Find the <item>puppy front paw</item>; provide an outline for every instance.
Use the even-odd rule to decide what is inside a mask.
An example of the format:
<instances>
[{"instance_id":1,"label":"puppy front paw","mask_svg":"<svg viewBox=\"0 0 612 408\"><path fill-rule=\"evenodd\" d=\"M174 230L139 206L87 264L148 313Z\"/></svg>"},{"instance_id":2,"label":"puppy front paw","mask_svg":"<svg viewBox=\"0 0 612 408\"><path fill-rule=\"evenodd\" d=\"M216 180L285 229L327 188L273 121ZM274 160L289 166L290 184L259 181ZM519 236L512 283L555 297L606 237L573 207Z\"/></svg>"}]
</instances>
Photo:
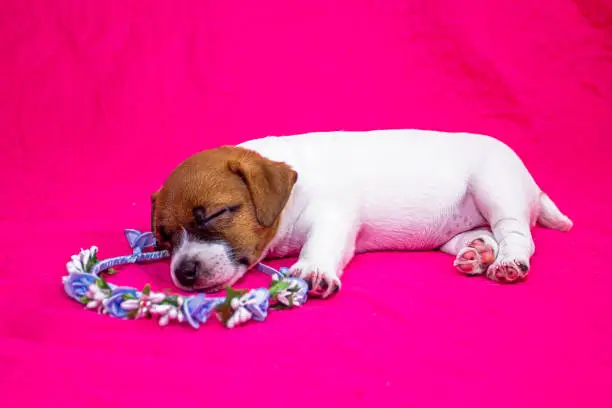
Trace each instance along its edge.
<instances>
[{"instance_id":1,"label":"puppy front paw","mask_svg":"<svg viewBox=\"0 0 612 408\"><path fill-rule=\"evenodd\" d=\"M333 294L338 292L341 288L341 282L336 272L332 269L324 268L314 263L300 260L290 268L290 276L298 277L305 280L308 284L310 289L309 294L321 297L326 298Z\"/></svg>"}]
</instances>

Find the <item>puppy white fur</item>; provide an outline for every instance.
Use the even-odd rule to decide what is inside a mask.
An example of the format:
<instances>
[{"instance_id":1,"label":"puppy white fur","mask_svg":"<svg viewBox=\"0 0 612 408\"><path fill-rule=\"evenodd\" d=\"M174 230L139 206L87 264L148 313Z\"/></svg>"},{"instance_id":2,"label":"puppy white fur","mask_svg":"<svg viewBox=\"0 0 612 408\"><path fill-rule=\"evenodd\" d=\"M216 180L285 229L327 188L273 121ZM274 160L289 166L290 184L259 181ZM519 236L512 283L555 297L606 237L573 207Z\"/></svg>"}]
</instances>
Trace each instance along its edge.
<instances>
[{"instance_id":1,"label":"puppy white fur","mask_svg":"<svg viewBox=\"0 0 612 408\"><path fill-rule=\"evenodd\" d=\"M466 273L486 273L489 278L511 283L525 277L529 268L529 260L535 249L530 230L538 221L544 226L561 230L570 230L572 223L539 188L522 162L510 148L496 139L482 135L405 129L356 132L323 132L284 137L269 137L244 143L239 146L252 150L271 160L288 163L300 176L281 215L279 230L264 254L268 257L300 256L298 262L291 268L292 274L309 279L315 292L325 297L339 288L343 270L356 252L388 250L423 250L438 249L457 256L456 265ZM200 247L215 244L199 243L198 247L204 257L213 250ZM227 270L232 269L232 282L237 279L226 255L217 259L228 261ZM485 260L488 250L490 261Z\"/></svg>"}]
</instances>

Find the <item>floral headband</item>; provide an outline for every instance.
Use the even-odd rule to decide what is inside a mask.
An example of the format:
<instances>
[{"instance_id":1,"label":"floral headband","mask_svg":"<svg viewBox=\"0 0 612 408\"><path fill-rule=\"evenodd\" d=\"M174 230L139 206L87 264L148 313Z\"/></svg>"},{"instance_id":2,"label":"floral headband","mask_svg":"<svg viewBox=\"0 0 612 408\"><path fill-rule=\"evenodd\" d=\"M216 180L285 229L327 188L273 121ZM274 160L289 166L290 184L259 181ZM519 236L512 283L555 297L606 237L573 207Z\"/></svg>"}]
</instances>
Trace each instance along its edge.
<instances>
[{"instance_id":1,"label":"floral headband","mask_svg":"<svg viewBox=\"0 0 612 408\"><path fill-rule=\"evenodd\" d=\"M98 250L96 246L83 250L77 255L73 255L66 266L68 274L62 278L66 293L88 309L117 318L126 319L155 318L162 327L173 321L190 324L196 330L214 313L226 327L231 328L250 320L261 321L265 320L269 309L284 309L303 305L307 300L308 285L303 279L287 276L288 268L282 268L278 271L261 263L256 265L256 269L272 277L270 287L247 290L235 290L228 286L225 297L209 297L203 294L187 296L152 291L148 283L140 292L134 288L114 285L106 281L102 275L111 275L115 273L114 266L159 260L170 257L169 251L144 251L155 244L155 236L150 232L143 233L132 229L125 229L125 235L133 251L131 255L121 256L104 260L97 259Z\"/></svg>"}]
</instances>

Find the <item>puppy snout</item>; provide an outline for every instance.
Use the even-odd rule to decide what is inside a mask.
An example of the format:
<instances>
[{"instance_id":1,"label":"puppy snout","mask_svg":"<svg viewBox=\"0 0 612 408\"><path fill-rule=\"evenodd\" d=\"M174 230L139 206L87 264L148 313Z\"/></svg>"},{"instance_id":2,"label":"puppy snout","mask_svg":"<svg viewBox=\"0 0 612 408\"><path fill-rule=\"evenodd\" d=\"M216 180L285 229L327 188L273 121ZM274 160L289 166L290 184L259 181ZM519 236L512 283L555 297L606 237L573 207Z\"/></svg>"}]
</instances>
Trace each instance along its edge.
<instances>
[{"instance_id":1,"label":"puppy snout","mask_svg":"<svg viewBox=\"0 0 612 408\"><path fill-rule=\"evenodd\" d=\"M196 283L198 272L200 266L198 261L190 260L185 260L180 263L176 269L175 274L176 278L180 284L185 287L192 287Z\"/></svg>"}]
</instances>

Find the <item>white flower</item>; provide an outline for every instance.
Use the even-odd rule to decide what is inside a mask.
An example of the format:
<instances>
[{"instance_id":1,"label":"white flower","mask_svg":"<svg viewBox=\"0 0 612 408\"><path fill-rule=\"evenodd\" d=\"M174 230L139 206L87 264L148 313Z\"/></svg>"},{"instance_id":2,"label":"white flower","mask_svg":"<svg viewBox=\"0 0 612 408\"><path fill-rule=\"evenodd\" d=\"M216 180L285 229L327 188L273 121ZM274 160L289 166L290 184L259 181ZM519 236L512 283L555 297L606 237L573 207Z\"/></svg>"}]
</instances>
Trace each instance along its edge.
<instances>
[{"instance_id":1,"label":"white flower","mask_svg":"<svg viewBox=\"0 0 612 408\"><path fill-rule=\"evenodd\" d=\"M66 265L66 270L67 268L68 273L75 273L84 272L79 264L75 264L73 261L69 261Z\"/></svg>"},{"instance_id":2,"label":"white flower","mask_svg":"<svg viewBox=\"0 0 612 408\"><path fill-rule=\"evenodd\" d=\"M250 319L252 315L246 308L240 306L228 320L225 325L229 328L233 328L237 325L244 323Z\"/></svg>"},{"instance_id":3,"label":"white flower","mask_svg":"<svg viewBox=\"0 0 612 408\"><path fill-rule=\"evenodd\" d=\"M150 309L151 314L156 315L163 315L169 312L169 310L174 306L167 304L163 304L165 305L152 305Z\"/></svg>"},{"instance_id":4,"label":"white flower","mask_svg":"<svg viewBox=\"0 0 612 408\"><path fill-rule=\"evenodd\" d=\"M241 299L236 297L231 300L230 304L233 309L236 310L240 307L241 307Z\"/></svg>"},{"instance_id":5,"label":"white flower","mask_svg":"<svg viewBox=\"0 0 612 408\"><path fill-rule=\"evenodd\" d=\"M148 296L148 300L153 304L158 304L162 302L165 298L166 297L163 293L159 293L151 292Z\"/></svg>"},{"instance_id":6,"label":"white flower","mask_svg":"<svg viewBox=\"0 0 612 408\"><path fill-rule=\"evenodd\" d=\"M159 319L159 325L162 326L166 326L169 322L169 316L166 314Z\"/></svg>"},{"instance_id":7,"label":"white flower","mask_svg":"<svg viewBox=\"0 0 612 408\"><path fill-rule=\"evenodd\" d=\"M252 291L240 297L236 297L231 300L230 305L234 311L233 315L227 320L226 325L228 328L232 328L247 321L251 319L252 313L248 311L245 306L256 303L256 298L252 295Z\"/></svg>"},{"instance_id":8,"label":"white flower","mask_svg":"<svg viewBox=\"0 0 612 408\"><path fill-rule=\"evenodd\" d=\"M67 271L70 273L80 273L84 272L84 270L79 258L77 255L73 255L70 260L66 265Z\"/></svg>"},{"instance_id":9,"label":"white flower","mask_svg":"<svg viewBox=\"0 0 612 408\"><path fill-rule=\"evenodd\" d=\"M98 308L98 313L102 310L104 305L104 301L108 298L110 291L103 289L99 287L94 283L88 287L88 291L85 293L85 297L89 298L89 302L85 305L87 309L91 309Z\"/></svg>"},{"instance_id":10,"label":"white flower","mask_svg":"<svg viewBox=\"0 0 612 408\"><path fill-rule=\"evenodd\" d=\"M120 306L125 310L131 311L134 310L138 310L135 319L139 318L149 313L155 315L163 315L168 312L165 307L170 305L159 305L167 297L162 293L153 293L153 292L148 295L142 294L139 299L129 299L122 302Z\"/></svg>"},{"instance_id":11,"label":"white flower","mask_svg":"<svg viewBox=\"0 0 612 408\"><path fill-rule=\"evenodd\" d=\"M86 272L87 265L90 260L97 254L98 248L95 246L93 246L89 249L83 250L82 248L78 255L71 256L71 260L66 264L67 271L70 273L81 273Z\"/></svg>"},{"instance_id":12,"label":"white flower","mask_svg":"<svg viewBox=\"0 0 612 408\"><path fill-rule=\"evenodd\" d=\"M88 309L92 309L100 306L101 302L98 300L91 300L86 304L86 308Z\"/></svg>"},{"instance_id":13,"label":"white flower","mask_svg":"<svg viewBox=\"0 0 612 408\"><path fill-rule=\"evenodd\" d=\"M120 307L125 310L134 310L139 308L139 300L137 299L129 299L122 302L121 301Z\"/></svg>"},{"instance_id":14,"label":"white flower","mask_svg":"<svg viewBox=\"0 0 612 408\"><path fill-rule=\"evenodd\" d=\"M177 320L182 323L183 319L183 314L179 309L172 305L153 305L151 308L151 314L160 316L159 321L160 326L166 326L169 322L173 320Z\"/></svg>"},{"instance_id":15,"label":"white flower","mask_svg":"<svg viewBox=\"0 0 612 408\"><path fill-rule=\"evenodd\" d=\"M95 300L104 300L108 295L107 290L102 289L98 286L95 284L93 284L88 287L88 290L85 295L89 298Z\"/></svg>"},{"instance_id":16,"label":"white flower","mask_svg":"<svg viewBox=\"0 0 612 408\"><path fill-rule=\"evenodd\" d=\"M87 265L89 260L91 256L91 254L90 250L81 250L79 257L80 262L83 266L84 267Z\"/></svg>"}]
</instances>

